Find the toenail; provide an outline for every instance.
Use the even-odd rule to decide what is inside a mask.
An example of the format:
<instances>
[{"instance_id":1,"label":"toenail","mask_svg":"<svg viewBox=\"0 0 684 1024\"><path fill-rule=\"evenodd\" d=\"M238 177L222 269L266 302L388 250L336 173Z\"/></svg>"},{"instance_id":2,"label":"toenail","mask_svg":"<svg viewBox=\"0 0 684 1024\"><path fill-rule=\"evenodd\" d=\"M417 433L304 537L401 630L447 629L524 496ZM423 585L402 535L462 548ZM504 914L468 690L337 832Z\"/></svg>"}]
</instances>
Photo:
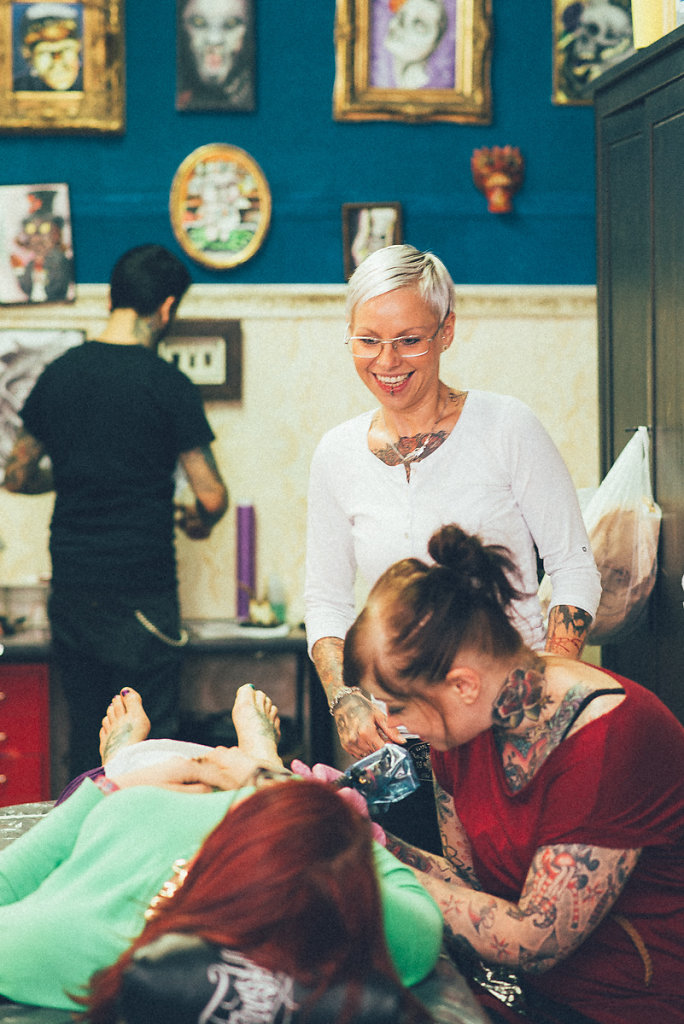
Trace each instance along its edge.
<instances>
[{"instance_id":1,"label":"toenail","mask_svg":"<svg viewBox=\"0 0 684 1024\"><path fill-rule=\"evenodd\" d=\"M130 693L130 689L129 688L125 688L121 690L121 695L124 696L128 695Z\"/></svg>"}]
</instances>

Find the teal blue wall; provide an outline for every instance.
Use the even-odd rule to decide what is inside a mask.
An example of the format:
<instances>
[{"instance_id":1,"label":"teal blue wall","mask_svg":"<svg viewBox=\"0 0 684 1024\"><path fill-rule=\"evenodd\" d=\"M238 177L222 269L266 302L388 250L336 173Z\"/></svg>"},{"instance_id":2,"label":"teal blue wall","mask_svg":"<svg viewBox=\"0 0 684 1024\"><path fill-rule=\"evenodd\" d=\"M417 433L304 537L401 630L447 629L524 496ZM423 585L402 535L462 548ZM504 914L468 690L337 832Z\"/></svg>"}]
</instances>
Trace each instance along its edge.
<instances>
[{"instance_id":1,"label":"teal blue wall","mask_svg":"<svg viewBox=\"0 0 684 1024\"><path fill-rule=\"evenodd\" d=\"M334 0L257 0L258 108L253 114L177 113L174 108L175 25L172 0L127 0L127 129L122 137L0 137L0 184L65 181L70 185L77 282L106 282L113 259L126 247L153 239L179 251L168 220L168 194L177 166L195 147L221 141L243 147L257 160L268 180L274 201L271 229L260 251L247 264L219 273L192 264L194 280L213 283L327 283L343 281L340 208L343 202L401 201L406 241L434 251L446 261L457 283L586 284L594 282L594 116L591 107L561 107L551 104L551 3L538 0L495 0L492 78L494 117L491 126L332 121ZM491 215L471 180L470 157L475 147L511 144L520 147L527 162L526 180L510 216Z\"/></svg>"}]
</instances>

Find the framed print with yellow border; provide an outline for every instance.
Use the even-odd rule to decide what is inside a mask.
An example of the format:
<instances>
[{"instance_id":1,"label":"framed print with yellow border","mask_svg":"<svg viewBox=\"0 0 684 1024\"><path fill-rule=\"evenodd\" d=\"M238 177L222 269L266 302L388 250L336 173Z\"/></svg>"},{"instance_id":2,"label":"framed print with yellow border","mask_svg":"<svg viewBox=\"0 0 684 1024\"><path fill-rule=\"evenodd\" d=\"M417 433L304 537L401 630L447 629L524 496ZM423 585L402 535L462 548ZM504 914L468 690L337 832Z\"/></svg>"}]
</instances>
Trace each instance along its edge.
<instances>
[{"instance_id":1,"label":"framed print with yellow border","mask_svg":"<svg viewBox=\"0 0 684 1024\"><path fill-rule=\"evenodd\" d=\"M267 180L258 164L248 153L236 146L220 143L211 143L195 149L180 165L173 179L170 195L170 217L176 239L188 256L204 266L216 269L228 269L252 258L263 243L270 224L271 210L271 195Z\"/></svg>"},{"instance_id":2,"label":"framed print with yellow border","mask_svg":"<svg viewBox=\"0 0 684 1024\"><path fill-rule=\"evenodd\" d=\"M552 102L561 105L589 105L593 103L593 88L599 76L634 53L631 0L613 0L595 5L577 3L573 0L553 0L553 73ZM646 0L655 6L656 0Z\"/></svg>"},{"instance_id":3,"label":"framed print with yellow border","mask_svg":"<svg viewBox=\"0 0 684 1024\"><path fill-rule=\"evenodd\" d=\"M337 0L335 26L336 72L333 99L333 113L336 120L395 120L411 122L444 121L489 124L492 120L490 66L492 28L491 0Z\"/></svg>"},{"instance_id":4,"label":"framed print with yellow border","mask_svg":"<svg viewBox=\"0 0 684 1024\"><path fill-rule=\"evenodd\" d=\"M0 0L0 133L84 133L122 133L125 126L125 84L123 0L78 0L53 3L24 0Z\"/></svg>"}]
</instances>

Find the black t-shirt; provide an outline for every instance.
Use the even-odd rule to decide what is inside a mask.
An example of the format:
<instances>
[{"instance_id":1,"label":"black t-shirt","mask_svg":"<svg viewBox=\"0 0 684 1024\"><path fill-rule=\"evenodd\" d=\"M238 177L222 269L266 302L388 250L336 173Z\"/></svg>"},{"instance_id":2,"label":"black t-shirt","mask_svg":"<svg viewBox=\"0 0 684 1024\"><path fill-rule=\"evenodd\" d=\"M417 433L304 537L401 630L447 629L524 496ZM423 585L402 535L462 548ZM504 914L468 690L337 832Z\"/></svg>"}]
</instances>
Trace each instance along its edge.
<instances>
[{"instance_id":1,"label":"black t-shirt","mask_svg":"<svg viewBox=\"0 0 684 1024\"><path fill-rule=\"evenodd\" d=\"M46 367L23 406L22 418L27 431L43 444L52 461L56 493L50 540L53 581L62 586L87 586L94 589L156 591L176 585L173 537L173 477L179 454L210 443L214 436L206 418L198 388L181 372L144 347L88 341L69 350Z\"/></svg>"}]
</instances>

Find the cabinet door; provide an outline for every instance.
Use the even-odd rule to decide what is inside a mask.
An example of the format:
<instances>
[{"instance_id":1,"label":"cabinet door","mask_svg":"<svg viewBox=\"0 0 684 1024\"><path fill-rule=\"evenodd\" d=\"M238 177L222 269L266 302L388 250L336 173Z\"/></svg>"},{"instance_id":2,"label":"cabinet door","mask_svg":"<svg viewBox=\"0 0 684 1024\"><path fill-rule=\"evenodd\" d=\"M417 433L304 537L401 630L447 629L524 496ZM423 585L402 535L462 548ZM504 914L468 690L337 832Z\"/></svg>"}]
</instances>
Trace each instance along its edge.
<instances>
[{"instance_id":1,"label":"cabinet door","mask_svg":"<svg viewBox=\"0 0 684 1024\"><path fill-rule=\"evenodd\" d=\"M659 694L684 722L684 592L682 588L684 569L684 338L682 334L684 322L684 187L682 174L684 166L684 80L678 80L649 98L648 110L651 127L653 199L653 301L655 348L654 356L655 404L654 468L656 497L663 510L656 602L658 639L656 661Z\"/></svg>"},{"instance_id":2,"label":"cabinet door","mask_svg":"<svg viewBox=\"0 0 684 1024\"><path fill-rule=\"evenodd\" d=\"M0 806L50 799L49 680L47 666L40 664L0 664Z\"/></svg>"},{"instance_id":3,"label":"cabinet door","mask_svg":"<svg viewBox=\"0 0 684 1024\"><path fill-rule=\"evenodd\" d=\"M649 134L644 113L645 103L641 102L608 117L600 126L597 181L598 195L598 235L599 257L598 300L599 305L602 454L602 471L606 473L631 437L635 426L653 424L653 335L651 327L651 283L648 269L651 263L650 172ZM644 618L633 634L616 644L603 646L602 659L604 666L638 681L657 692L658 682L655 665L657 641L653 623L654 608L652 600Z\"/></svg>"},{"instance_id":4,"label":"cabinet door","mask_svg":"<svg viewBox=\"0 0 684 1024\"><path fill-rule=\"evenodd\" d=\"M654 494L663 511L658 578L646 617L632 636L603 649L603 664L652 688L684 722L684 690L681 667L684 663L684 617L682 579L684 572L684 346L680 337L684 291L684 188L681 181L684 162L684 85L680 59L660 74L655 61L647 66L649 81L642 79L643 96L629 98L625 91L623 108L601 119L598 133L599 311L601 354L602 445L606 470L629 437L626 431L642 423L651 427Z\"/></svg>"}]
</instances>

